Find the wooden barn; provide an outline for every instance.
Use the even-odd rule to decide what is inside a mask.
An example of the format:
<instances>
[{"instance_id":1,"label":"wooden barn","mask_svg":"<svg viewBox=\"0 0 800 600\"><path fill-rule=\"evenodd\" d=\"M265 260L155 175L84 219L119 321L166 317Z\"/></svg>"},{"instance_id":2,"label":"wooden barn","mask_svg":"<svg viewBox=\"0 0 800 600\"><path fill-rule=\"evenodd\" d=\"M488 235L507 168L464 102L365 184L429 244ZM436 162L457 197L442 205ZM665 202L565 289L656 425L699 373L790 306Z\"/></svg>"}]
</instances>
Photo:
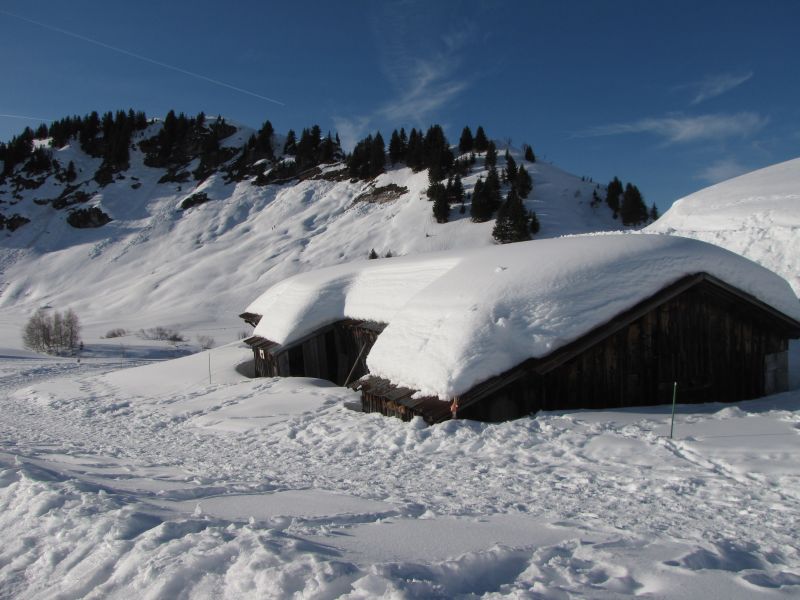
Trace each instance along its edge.
<instances>
[{"instance_id":1,"label":"wooden barn","mask_svg":"<svg viewBox=\"0 0 800 600\"><path fill-rule=\"evenodd\" d=\"M589 241L591 247L649 248L653 243L657 251L679 251L666 262L674 271L663 274L647 268L633 275L614 267L625 275L602 282L576 259L566 265L569 292L536 278L536 269L525 264L535 287L547 284L555 290L539 296L542 302L556 298L566 342L552 345L552 351L535 353L455 393L428 395L419 392L425 385L408 385L415 373L406 371L404 385L368 373L367 358L387 325L379 320L339 319L281 346L258 334L245 341L253 348L257 376L298 375L326 378L340 385L355 382L362 395L362 409L408 420L418 415L431 425L454 417L498 422L545 410L620 407L669 403L677 381L679 402L740 401L788 389L788 339L800 337L800 306L787 284L771 272L720 249L691 240L647 242L655 236L627 236L623 241ZM376 361L384 372L391 371L393 356L385 349L399 339L419 337L419 369L427 368L425 352L433 345L413 316L406 320L412 332L397 332L403 319L391 315L384 320L398 323ZM587 294L614 288L628 289L639 296L622 309L611 313L601 298L588 313L581 303ZM404 289L401 285L390 299L401 306L397 314L417 301L430 316L429 305L443 305L429 288L408 291L408 300L396 297ZM475 311L474 299L481 297L479 275L468 274L463 284L464 306ZM675 276L679 259L702 265L708 264L727 276L728 281L704 270ZM490 332L503 326L496 305L489 306L493 321L480 322L476 330ZM514 265L508 250L489 249L490 257ZM570 319L593 325L570 339ZM253 324L259 323L256 309L241 316ZM461 310L444 305L449 318L460 318ZM453 296L456 306L459 300L458 280L454 278ZM379 278L382 290L391 278L384 272ZM696 261L688 250L711 256ZM494 295L507 304L507 293L502 289ZM509 288L515 293L526 288L517 281ZM462 353L466 357L479 351L467 346ZM616 266L624 258L609 252ZM718 268L718 262L729 261L731 269ZM561 248L557 239L543 249ZM323 272L321 289L330 289ZM646 295L638 290L638 284L652 292ZM747 285L738 286L729 281L738 279ZM579 288L585 279L592 288ZM736 275L738 267L750 276ZM494 275L511 267L495 268ZM414 270L396 269L401 274Z\"/></svg>"},{"instance_id":2,"label":"wooden barn","mask_svg":"<svg viewBox=\"0 0 800 600\"><path fill-rule=\"evenodd\" d=\"M543 357L528 360L452 399L457 405L457 417L486 421L503 421L541 410L604 408L671 403L674 383L678 383L680 403L748 400L788 389L788 339L800 337L800 323L753 297L705 273L685 277L580 338ZM363 409L408 419L419 415L430 423L449 419L452 405L434 398L415 398L415 390L394 386L384 379L371 377L362 382Z\"/></svg>"}]
</instances>

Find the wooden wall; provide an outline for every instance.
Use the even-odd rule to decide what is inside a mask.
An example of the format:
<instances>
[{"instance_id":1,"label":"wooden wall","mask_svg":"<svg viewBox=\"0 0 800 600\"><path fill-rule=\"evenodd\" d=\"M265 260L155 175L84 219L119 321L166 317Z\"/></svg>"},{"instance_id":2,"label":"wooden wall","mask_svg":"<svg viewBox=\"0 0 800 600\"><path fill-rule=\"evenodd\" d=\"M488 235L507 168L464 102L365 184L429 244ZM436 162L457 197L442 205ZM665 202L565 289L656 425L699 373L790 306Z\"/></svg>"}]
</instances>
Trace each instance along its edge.
<instances>
[{"instance_id":1,"label":"wooden wall","mask_svg":"<svg viewBox=\"0 0 800 600\"><path fill-rule=\"evenodd\" d=\"M678 403L745 400L764 395L766 390L765 366L771 359L766 358L787 351L787 339L774 322L748 305L709 285L698 285L648 312L633 322L570 359L544 372L537 372L535 366L528 366L526 374L458 412L460 417L492 421L506 420L541 410L619 407L671 403L673 382L678 381Z\"/></svg>"},{"instance_id":2,"label":"wooden wall","mask_svg":"<svg viewBox=\"0 0 800 600\"><path fill-rule=\"evenodd\" d=\"M278 346L266 340L251 343L254 353L256 376L302 376L323 378L343 386L349 374L351 383L367 373L366 358L372 346L385 325L377 323L351 320L344 320L324 328L286 348Z\"/></svg>"}]
</instances>

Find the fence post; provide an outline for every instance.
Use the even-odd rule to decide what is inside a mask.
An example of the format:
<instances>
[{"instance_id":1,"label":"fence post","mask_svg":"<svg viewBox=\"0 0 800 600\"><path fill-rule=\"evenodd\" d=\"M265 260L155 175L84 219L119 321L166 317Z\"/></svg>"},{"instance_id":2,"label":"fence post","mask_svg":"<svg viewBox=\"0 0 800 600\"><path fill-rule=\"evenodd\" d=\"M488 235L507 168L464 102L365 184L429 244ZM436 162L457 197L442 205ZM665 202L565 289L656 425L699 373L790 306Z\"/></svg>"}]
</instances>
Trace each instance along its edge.
<instances>
[{"instance_id":1,"label":"fence post","mask_svg":"<svg viewBox=\"0 0 800 600\"><path fill-rule=\"evenodd\" d=\"M672 410L671 422L670 435L670 439L673 439L674 424L676 404L677 386L677 381L675 381L673 389Z\"/></svg>"}]
</instances>

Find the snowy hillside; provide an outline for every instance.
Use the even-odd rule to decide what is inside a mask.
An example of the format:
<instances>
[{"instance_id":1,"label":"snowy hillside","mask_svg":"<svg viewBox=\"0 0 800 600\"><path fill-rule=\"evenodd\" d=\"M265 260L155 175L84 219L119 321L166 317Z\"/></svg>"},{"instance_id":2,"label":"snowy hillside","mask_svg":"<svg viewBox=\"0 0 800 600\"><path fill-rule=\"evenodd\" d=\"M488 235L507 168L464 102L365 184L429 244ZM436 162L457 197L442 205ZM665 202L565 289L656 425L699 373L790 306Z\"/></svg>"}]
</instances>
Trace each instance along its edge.
<instances>
[{"instance_id":1,"label":"snowy hillside","mask_svg":"<svg viewBox=\"0 0 800 600\"><path fill-rule=\"evenodd\" d=\"M241 327L236 316L244 305L270 285L297 272L367 257L368 253L401 255L492 244L492 221L475 224L454 205L449 224L436 224L426 195L427 175L398 165L373 181L351 180L343 174L343 163L324 166L312 179L257 186L255 177L230 182L220 169L201 180L176 181L169 169L146 166L141 143L157 134L161 125L156 123L133 135L129 166L104 187L92 180L101 160L84 154L75 140L53 152L53 158L63 166L73 161L78 176L73 185L89 197L84 203L57 210L53 201L67 189L56 175L49 175L36 187L24 178L16 186L9 177L0 188L0 211L31 220L12 231L0 231L0 320L12 326L41 306L71 306L98 335L113 327L134 328L168 325L190 330L212 324L227 331L217 337L232 340ZM532 175L534 190L525 205L539 215L542 237L618 228L605 204L590 205L595 185L547 164L525 162L520 154L514 154ZM99 228L77 229L67 223L67 214L76 207L97 207L113 220ZM468 193L485 171L480 157L463 181ZM222 142L222 148L241 146L252 132L241 128ZM207 202L182 210L185 201L205 193ZM186 168L187 173L197 166L197 158Z\"/></svg>"},{"instance_id":2,"label":"snowy hillside","mask_svg":"<svg viewBox=\"0 0 800 600\"><path fill-rule=\"evenodd\" d=\"M656 222L647 228L648 232L671 234L695 238L713 243L743 255L780 274L789 281L796 293L800 294L800 157L740 176L704 189L679 200Z\"/></svg>"}]
</instances>

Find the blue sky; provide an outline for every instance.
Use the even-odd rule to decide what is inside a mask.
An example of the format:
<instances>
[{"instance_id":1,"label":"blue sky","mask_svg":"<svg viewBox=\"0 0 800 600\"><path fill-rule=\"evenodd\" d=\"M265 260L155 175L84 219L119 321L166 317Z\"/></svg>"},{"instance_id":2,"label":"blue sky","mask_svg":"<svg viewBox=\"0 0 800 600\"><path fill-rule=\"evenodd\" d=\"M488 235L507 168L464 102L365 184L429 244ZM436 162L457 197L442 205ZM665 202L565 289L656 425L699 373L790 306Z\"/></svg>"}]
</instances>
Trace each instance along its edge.
<instances>
[{"instance_id":1,"label":"blue sky","mask_svg":"<svg viewBox=\"0 0 800 600\"><path fill-rule=\"evenodd\" d=\"M393 128L442 124L455 143L463 126L482 124L491 138L531 144L539 157L574 173L605 182L615 175L638 185L647 199L664 210L677 198L722 179L800 155L800 3L793 0L660 2L639 1L483 2L360 1L284 3L260 2L127 2L6 0L0 7L0 55L4 56L0 105L0 139L5 140L41 119L132 107L159 118L172 108L194 115L201 110L256 127L268 118L279 132L317 124L338 133L346 144L379 128L386 138Z\"/></svg>"}]
</instances>

